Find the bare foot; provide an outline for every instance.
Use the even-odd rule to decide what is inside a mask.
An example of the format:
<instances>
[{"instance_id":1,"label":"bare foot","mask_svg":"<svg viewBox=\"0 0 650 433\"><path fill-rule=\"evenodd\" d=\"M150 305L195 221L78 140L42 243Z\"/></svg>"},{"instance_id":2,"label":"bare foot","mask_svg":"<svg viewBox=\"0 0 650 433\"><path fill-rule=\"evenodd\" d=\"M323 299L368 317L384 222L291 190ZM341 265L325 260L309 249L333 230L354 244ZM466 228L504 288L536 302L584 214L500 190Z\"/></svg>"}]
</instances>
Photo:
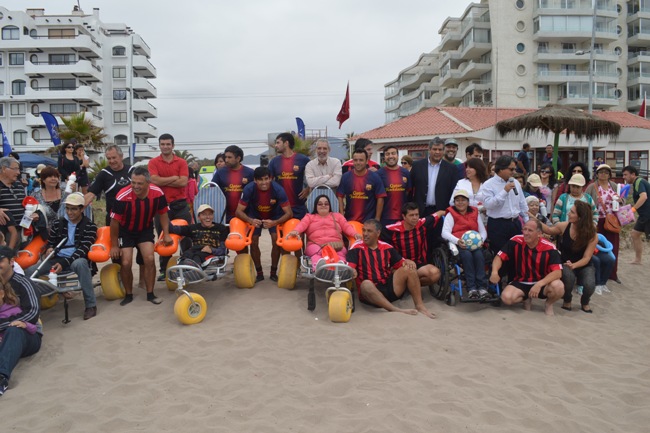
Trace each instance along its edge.
<instances>
[{"instance_id":1,"label":"bare foot","mask_svg":"<svg viewBox=\"0 0 650 433\"><path fill-rule=\"evenodd\" d=\"M640 265L642 264L641 261L638 261L636 260L630 263L633 265Z\"/></svg>"},{"instance_id":2,"label":"bare foot","mask_svg":"<svg viewBox=\"0 0 650 433\"><path fill-rule=\"evenodd\" d=\"M417 315L418 313L419 312L415 309L401 309L397 308L394 310L391 311L394 312L398 312L410 315Z\"/></svg>"},{"instance_id":3,"label":"bare foot","mask_svg":"<svg viewBox=\"0 0 650 433\"><path fill-rule=\"evenodd\" d=\"M546 303L545 306L545 314L548 316L554 316L553 304Z\"/></svg>"},{"instance_id":4,"label":"bare foot","mask_svg":"<svg viewBox=\"0 0 650 433\"><path fill-rule=\"evenodd\" d=\"M524 300L523 303L523 309L526 311L531 311L532 301L529 297L528 299Z\"/></svg>"},{"instance_id":5,"label":"bare foot","mask_svg":"<svg viewBox=\"0 0 650 433\"><path fill-rule=\"evenodd\" d=\"M417 311L429 318L431 319L435 319L436 317L436 315L435 314L430 312L424 305L418 305L420 306L416 306Z\"/></svg>"}]
</instances>

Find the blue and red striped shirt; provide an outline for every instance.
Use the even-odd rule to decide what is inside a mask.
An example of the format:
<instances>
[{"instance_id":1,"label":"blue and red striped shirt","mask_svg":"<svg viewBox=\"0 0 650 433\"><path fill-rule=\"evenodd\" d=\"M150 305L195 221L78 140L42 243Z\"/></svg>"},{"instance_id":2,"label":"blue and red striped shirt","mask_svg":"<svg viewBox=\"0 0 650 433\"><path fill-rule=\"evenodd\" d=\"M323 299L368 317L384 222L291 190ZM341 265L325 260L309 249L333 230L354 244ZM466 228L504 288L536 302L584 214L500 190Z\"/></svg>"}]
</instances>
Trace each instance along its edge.
<instances>
[{"instance_id":1,"label":"blue and red striped shirt","mask_svg":"<svg viewBox=\"0 0 650 433\"><path fill-rule=\"evenodd\" d=\"M376 216L377 198L386 197L386 193L380 177L374 172L366 170L365 174L359 175L352 171L345 173L337 190L337 196L346 198L345 212L344 215L348 221L354 221L363 222Z\"/></svg>"},{"instance_id":2,"label":"blue and red striped shirt","mask_svg":"<svg viewBox=\"0 0 650 433\"><path fill-rule=\"evenodd\" d=\"M311 160L306 155L295 153L289 157L281 155L274 157L269 163L268 167L275 182L283 188L286 194L293 211L295 218L301 218L306 214L305 200L297 198L305 185L304 177L306 164Z\"/></svg>"},{"instance_id":3,"label":"blue and red striped shirt","mask_svg":"<svg viewBox=\"0 0 650 433\"><path fill-rule=\"evenodd\" d=\"M402 219L401 209L407 200L407 194L411 187L410 177L408 170L402 167L398 167L395 169L384 167L377 171L377 172L383 183L386 194L381 220L382 224L391 224Z\"/></svg>"},{"instance_id":4,"label":"blue and red striped shirt","mask_svg":"<svg viewBox=\"0 0 650 433\"><path fill-rule=\"evenodd\" d=\"M215 172L212 181L218 185L224 193L226 200L226 208L227 222L235 216L235 212L239 203L245 186L253 182L253 169L245 166L241 165L239 169L233 169L227 166L220 169Z\"/></svg>"}]
</instances>

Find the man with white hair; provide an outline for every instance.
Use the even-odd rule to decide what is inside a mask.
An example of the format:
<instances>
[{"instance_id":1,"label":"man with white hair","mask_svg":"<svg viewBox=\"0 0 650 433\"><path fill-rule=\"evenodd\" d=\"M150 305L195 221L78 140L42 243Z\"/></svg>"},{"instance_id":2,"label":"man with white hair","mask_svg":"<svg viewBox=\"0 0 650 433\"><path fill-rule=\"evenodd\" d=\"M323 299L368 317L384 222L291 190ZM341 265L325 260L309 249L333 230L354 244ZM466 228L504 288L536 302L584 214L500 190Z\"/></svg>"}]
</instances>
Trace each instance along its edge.
<instances>
[{"instance_id":1,"label":"man with white hair","mask_svg":"<svg viewBox=\"0 0 650 433\"><path fill-rule=\"evenodd\" d=\"M316 158L307 163L305 170L305 176L308 186L312 189L322 185L327 186L335 190L340 183L342 175L342 170L341 163L338 159L328 156L331 149L328 140L324 138L319 138L315 144Z\"/></svg>"},{"instance_id":2,"label":"man with white hair","mask_svg":"<svg viewBox=\"0 0 650 433\"><path fill-rule=\"evenodd\" d=\"M2 157L0 160L0 229L5 235L7 241L7 245L11 248L19 246L19 236L9 234L9 227L19 224L24 214L25 209L21 203L25 197L25 188L19 180L20 170L19 162L14 157Z\"/></svg>"}]
</instances>

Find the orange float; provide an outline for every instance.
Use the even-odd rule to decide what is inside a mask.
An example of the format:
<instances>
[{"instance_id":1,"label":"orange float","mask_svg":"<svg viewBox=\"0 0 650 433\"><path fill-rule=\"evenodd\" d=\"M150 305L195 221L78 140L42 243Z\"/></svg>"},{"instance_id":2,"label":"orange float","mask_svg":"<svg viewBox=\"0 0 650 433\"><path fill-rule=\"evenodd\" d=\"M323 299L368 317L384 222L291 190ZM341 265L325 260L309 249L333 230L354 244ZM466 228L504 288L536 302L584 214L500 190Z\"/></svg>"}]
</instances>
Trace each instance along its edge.
<instances>
[{"instance_id":1,"label":"orange float","mask_svg":"<svg viewBox=\"0 0 650 433\"><path fill-rule=\"evenodd\" d=\"M94 244L90 248L88 255L88 259L96 263L101 263L109 260L110 258L111 241L110 234L110 226L100 227L97 231L97 238Z\"/></svg>"},{"instance_id":2,"label":"orange float","mask_svg":"<svg viewBox=\"0 0 650 433\"><path fill-rule=\"evenodd\" d=\"M292 252L297 251L301 249L303 245L301 237L288 237L289 233L295 230L295 228L301 221L295 218L292 218L282 224L278 224L277 229L278 234L276 244L283 249L288 252Z\"/></svg>"},{"instance_id":3,"label":"orange float","mask_svg":"<svg viewBox=\"0 0 650 433\"><path fill-rule=\"evenodd\" d=\"M237 251L241 251L252 243L252 238L255 227L252 225L236 217L235 217L230 220L230 231L225 242L225 246L230 250Z\"/></svg>"},{"instance_id":4,"label":"orange float","mask_svg":"<svg viewBox=\"0 0 650 433\"><path fill-rule=\"evenodd\" d=\"M159 239L156 243L154 250L161 256L168 257L173 255L178 249L180 241L183 237L180 235L170 233L170 237L172 238L172 245L164 245L162 242L163 238L163 234L160 235ZM171 221L171 224L178 226L187 226L188 222L182 219L175 219Z\"/></svg>"},{"instance_id":5,"label":"orange float","mask_svg":"<svg viewBox=\"0 0 650 433\"><path fill-rule=\"evenodd\" d=\"M363 231L363 225L361 222L355 221L348 221L349 224L354 227L355 231L356 232L361 235ZM349 245L351 245L356 242L356 239L352 236L347 236L347 237L349 241Z\"/></svg>"},{"instance_id":6,"label":"orange float","mask_svg":"<svg viewBox=\"0 0 650 433\"><path fill-rule=\"evenodd\" d=\"M18 251L15 261L24 269L34 265L39 261L41 255L44 251L47 243L40 235L36 235L23 250Z\"/></svg>"}]
</instances>

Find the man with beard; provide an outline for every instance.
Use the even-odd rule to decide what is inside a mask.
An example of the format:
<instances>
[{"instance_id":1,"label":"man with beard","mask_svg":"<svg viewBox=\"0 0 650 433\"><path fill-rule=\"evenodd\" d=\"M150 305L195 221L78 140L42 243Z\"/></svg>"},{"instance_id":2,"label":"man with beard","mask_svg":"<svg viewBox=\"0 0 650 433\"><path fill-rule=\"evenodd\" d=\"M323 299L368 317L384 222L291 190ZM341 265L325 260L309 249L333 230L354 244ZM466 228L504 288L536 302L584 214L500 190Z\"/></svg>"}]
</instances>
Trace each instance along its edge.
<instances>
[{"instance_id":1,"label":"man with beard","mask_svg":"<svg viewBox=\"0 0 650 433\"><path fill-rule=\"evenodd\" d=\"M218 185L223 192L226 199L226 222L228 223L235 215L244 187L253 182L253 169L241 164L244 156L243 150L234 144L225 149L224 154L225 166L217 170L213 176L212 181Z\"/></svg>"},{"instance_id":2,"label":"man with beard","mask_svg":"<svg viewBox=\"0 0 650 433\"><path fill-rule=\"evenodd\" d=\"M407 193L410 189L410 179L408 170L398 165L399 156L397 147L390 145L385 148L384 153L385 166L380 169L377 173L381 179L386 193L381 219L381 222L384 226L395 223L401 219L401 211L403 206L407 201Z\"/></svg>"},{"instance_id":3,"label":"man with beard","mask_svg":"<svg viewBox=\"0 0 650 433\"><path fill-rule=\"evenodd\" d=\"M305 168L305 176L308 186L312 189L322 185L327 186L335 190L341 182L342 173L341 162L337 159L329 156L330 150L330 146L328 140L324 138L319 138L315 144L316 158L310 161Z\"/></svg>"},{"instance_id":4,"label":"man with beard","mask_svg":"<svg viewBox=\"0 0 650 433\"><path fill-rule=\"evenodd\" d=\"M344 214L347 221L357 221L362 223L368 219L374 218L378 220L381 218L386 195L383 184L377 173L372 172L367 166L368 157L366 151L362 149L358 149L353 153L354 169L344 174L337 190L337 195L339 203L339 212Z\"/></svg>"}]
</instances>

